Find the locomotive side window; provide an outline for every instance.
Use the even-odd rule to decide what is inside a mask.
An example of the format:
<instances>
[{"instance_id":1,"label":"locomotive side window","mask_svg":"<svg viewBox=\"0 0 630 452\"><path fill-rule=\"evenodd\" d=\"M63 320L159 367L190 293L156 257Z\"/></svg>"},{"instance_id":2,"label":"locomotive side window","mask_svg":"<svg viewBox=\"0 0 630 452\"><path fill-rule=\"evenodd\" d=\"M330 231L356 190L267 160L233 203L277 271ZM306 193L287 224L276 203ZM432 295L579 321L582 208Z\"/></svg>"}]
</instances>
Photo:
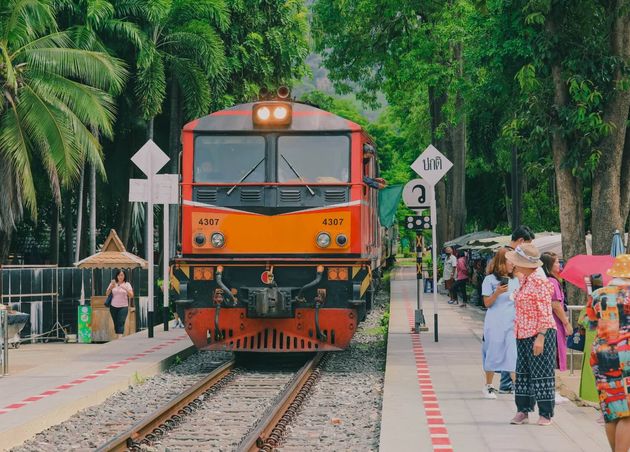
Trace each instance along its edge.
<instances>
[{"instance_id":1,"label":"locomotive side window","mask_svg":"<svg viewBox=\"0 0 630 452\"><path fill-rule=\"evenodd\" d=\"M344 135L332 136L279 136L277 144L278 183L298 183L302 181L309 183L344 183L349 181L350 149L350 138Z\"/></svg>"},{"instance_id":2,"label":"locomotive side window","mask_svg":"<svg viewBox=\"0 0 630 452\"><path fill-rule=\"evenodd\" d=\"M199 136L195 137L194 160L194 181L204 183L238 183L242 178L244 182L265 182L265 140L263 136L209 136Z\"/></svg>"}]
</instances>

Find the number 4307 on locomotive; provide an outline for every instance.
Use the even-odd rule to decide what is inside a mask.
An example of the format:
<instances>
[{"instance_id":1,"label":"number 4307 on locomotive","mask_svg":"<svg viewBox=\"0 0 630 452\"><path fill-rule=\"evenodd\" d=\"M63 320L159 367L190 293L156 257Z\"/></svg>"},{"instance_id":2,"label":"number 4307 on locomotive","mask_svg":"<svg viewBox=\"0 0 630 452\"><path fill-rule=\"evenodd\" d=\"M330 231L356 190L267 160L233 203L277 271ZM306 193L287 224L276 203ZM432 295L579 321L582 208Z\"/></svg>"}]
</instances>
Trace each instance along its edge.
<instances>
[{"instance_id":1,"label":"number 4307 on locomotive","mask_svg":"<svg viewBox=\"0 0 630 452\"><path fill-rule=\"evenodd\" d=\"M324 350L341 350L347 347L360 321L369 310L382 260L382 237L378 214L378 189L384 182L379 178L375 149L368 134L357 124L312 106L288 100L288 90L279 90L279 97L235 106L187 123L182 132L181 197L178 241L181 247L171 266L171 276L178 312L193 343L200 349L223 349L248 352L292 352Z\"/></svg>"}]
</instances>

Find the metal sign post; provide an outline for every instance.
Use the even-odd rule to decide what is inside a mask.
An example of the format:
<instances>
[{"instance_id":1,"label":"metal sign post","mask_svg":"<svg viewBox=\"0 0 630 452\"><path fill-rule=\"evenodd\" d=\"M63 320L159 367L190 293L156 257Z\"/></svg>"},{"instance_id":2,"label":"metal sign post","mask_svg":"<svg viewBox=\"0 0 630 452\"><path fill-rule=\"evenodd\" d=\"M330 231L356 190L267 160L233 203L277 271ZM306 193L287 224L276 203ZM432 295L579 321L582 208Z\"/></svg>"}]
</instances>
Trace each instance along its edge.
<instances>
[{"instance_id":1,"label":"metal sign post","mask_svg":"<svg viewBox=\"0 0 630 452\"><path fill-rule=\"evenodd\" d=\"M406 229L416 231L416 243L417 289L417 304L414 317L415 318L414 329L415 332L428 331L423 311L423 297L424 287L422 261L422 256L424 249L424 238L421 232L427 228L426 220L431 219L420 215L423 209L429 208L430 204L430 194L432 187L421 179L415 179L408 182L403 189L403 199L406 205L411 209L415 210L418 216L411 216L407 217Z\"/></svg>"},{"instance_id":2,"label":"metal sign post","mask_svg":"<svg viewBox=\"0 0 630 452\"><path fill-rule=\"evenodd\" d=\"M170 246L169 233L170 229L169 210L168 205L179 203L179 176L175 174L155 175L155 183L157 190L154 194L154 202L164 205L163 212L163 222L164 234L163 253L164 257L163 262L163 282L162 286L163 294L163 318L164 330L168 332L169 310L169 286L170 282L169 273Z\"/></svg>"},{"instance_id":3,"label":"metal sign post","mask_svg":"<svg viewBox=\"0 0 630 452\"><path fill-rule=\"evenodd\" d=\"M425 230L429 229L431 226L431 219L429 215L425 216L420 215L416 216L408 216L406 219L406 229L416 231L416 252L417 282L417 307L415 313L415 323L414 330L415 332L424 331L428 331L423 311L423 284L421 283L422 279L422 255L424 239L422 233Z\"/></svg>"},{"instance_id":4,"label":"metal sign post","mask_svg":"<svg viewBox=\"0 0 630 452\"><path fill-rule=\"evenodd\" d=\"M437 260L438 256L436 232L437 218L437 212L434 186L450 169L454 165L447 158L436 149L433 145L429 145L417 159L411 164L411 168L421 177L423 181L431 187L430 192L431 223L432 237L433 286L434 324L434 341L438 343L439 335L438 309L437 296Z\"/></svg>"},{"instance_id":5,"label":"metal sign post","mask_svg":"<svg viewBox=\"0 0 630 452\"><path fill-rule=\"evenodd\" d=\"M438 343L439 337L438 307L437 300L437 260L439 255L437 249L436 227L437 219L437 214L435 194L433 190L431 204L432 202L431 211L433 220L432 223L432 249L433 285L433 294L434 316L434 341Z\"/></svg>"},{"instance_id":6,"label":"metal sign post","mask_svg":"<svg viewBox=\"0 0 630 452\"><path fill-rule=\"evenodd\" d=\"M164 331L168 331L169 327L169 257L169 246L170 242L169 237L169 205L165 204L163 210L163 228L164 232L163 237L163 279L162 283L163 299L163 323Z\"/></svg>"},{"instance_id":7,"label":"metal sign post","mask_svg":"<svg viewBox=\"0 0 630 452\"><path fill-rule=\"evenodd\" d=\"M148 310L147 321L149 339L154 337L154 241L153 204L165 204L164 210L168 211L166 204L178 202L178 176L169 174L163 175L156 174L170 159L152 140L148 140L136 154L130 159L147 175L147 180L135 179L130 180L129 202L147 202L147 248L148 272ZM164 296L164 329L168 331L168 279L165 275ZM165 245L164 263L165 267L164 274L168 274L168 261L170 256L165 253L169 251L167 244ZM165 213L165 242L168 243L168 215Z\"/></svg>"},{"instance_id":8,"label":"metal sign post","mask_svg":"<svg viewBox=\"0 0 630 452\"><path fill-rule=\"evenodd\" d=\"M423 271L423 264L422 259L424 251L424 238L421 232L416 232L416 249L417 293L417 305L415 313L415 320L414 329L416 333L423 331L428 331L428 327L426 326L426 322L423 311L424 286Z\"/></svg>"}]
</instances>

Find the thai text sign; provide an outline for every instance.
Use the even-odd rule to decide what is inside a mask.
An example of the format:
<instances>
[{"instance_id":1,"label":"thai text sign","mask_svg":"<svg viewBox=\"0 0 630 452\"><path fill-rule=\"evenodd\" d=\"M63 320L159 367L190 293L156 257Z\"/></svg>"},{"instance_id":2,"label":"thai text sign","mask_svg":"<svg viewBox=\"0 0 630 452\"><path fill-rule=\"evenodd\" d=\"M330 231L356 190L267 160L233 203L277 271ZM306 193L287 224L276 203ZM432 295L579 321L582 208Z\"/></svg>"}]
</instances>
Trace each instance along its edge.
<instances>
[{"instance_id":1,"label":"thai text sign","mask_svg":"<svg viewBox=\"0 0 630 452\"><path fill-rule=\"evenodd\" d=\"M421 155L411 164L411 168L425 181L434 186L450 169L454 165L449 160L432 145L429 145Z\"/></svg>"}]
</instances>

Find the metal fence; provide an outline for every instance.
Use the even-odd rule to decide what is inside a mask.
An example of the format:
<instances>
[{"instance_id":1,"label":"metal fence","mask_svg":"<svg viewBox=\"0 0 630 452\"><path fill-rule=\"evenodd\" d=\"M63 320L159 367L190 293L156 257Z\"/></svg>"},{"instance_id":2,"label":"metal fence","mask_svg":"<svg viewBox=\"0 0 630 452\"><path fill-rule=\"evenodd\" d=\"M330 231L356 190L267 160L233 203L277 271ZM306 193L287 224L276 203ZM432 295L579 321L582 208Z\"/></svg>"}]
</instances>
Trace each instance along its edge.
<instances>
[{"instance_id":1,"label":"metal fence","mask_svg":"<svg viewBox=\"0 0 630 452\"><path fill-rule=\"evenodd\" d=\"M60 337L59 332L77 333L77 308L83 295L86 304L90 304L91 296L103 296L109 283L114 278L116 269L92 269L64 268L53 266L0 266L0 301L10 308L30 315L30 319L21 334L23 340L36 340L40 338L55 339ZM136 330L146 328L146 313L148 290L146 269L127 270L128 278L134 289L134 303L136 307Z\"/></svg>"}]
</instances>

